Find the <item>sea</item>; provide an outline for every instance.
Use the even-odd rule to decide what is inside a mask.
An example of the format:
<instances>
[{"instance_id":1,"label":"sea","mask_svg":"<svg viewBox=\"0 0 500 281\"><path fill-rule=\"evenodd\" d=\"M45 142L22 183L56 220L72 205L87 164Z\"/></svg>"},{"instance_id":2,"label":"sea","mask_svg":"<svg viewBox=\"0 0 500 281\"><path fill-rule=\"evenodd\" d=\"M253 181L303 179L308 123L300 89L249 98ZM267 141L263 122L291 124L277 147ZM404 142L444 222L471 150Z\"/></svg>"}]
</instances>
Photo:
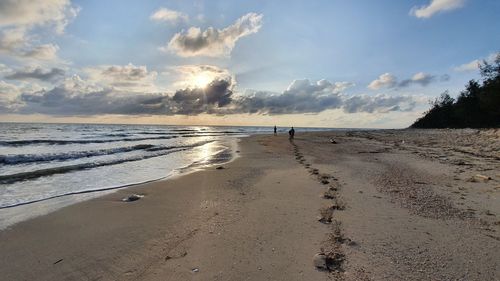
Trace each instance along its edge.
<instances>
[{"instance_id":1,"label":"sea","mask_svg":"<svg viewBox=\"0 0 500 281\"><path fill-rule=\"evenodd\" d=\"M69 124L13 123L0 123L0 229L4 229L17 223L34 217L46 214L66 206L113 192L118 189L137 184L164 179L213 165L220 165L238 157L238 142L240 138L255 134L273 134L273 127L247 127L136 125ZM325 130L325 128L296 128L296 132ZM289 128L279 128L279 133L285 133Z\"/></svg>"}]
</instances>

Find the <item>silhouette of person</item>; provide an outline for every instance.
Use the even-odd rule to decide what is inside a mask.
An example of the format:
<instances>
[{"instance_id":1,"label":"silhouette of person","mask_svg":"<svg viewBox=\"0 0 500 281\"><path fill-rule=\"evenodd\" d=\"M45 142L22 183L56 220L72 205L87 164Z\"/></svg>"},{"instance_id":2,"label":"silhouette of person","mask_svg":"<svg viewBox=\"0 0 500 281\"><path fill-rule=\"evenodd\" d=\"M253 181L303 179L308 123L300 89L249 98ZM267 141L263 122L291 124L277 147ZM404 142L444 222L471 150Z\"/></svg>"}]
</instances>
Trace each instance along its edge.
<instances>
[{"instance_id":1,"label":"silhouette of person","mask_svg":"<svg viewBox=\"0 0 500 281\"><path fill-rule=\"evenodd\" d=\"M291 141L294 137L295 131L293 127L291 127L291 129L289 131L289 138Z\"/></svg>"},{"instance_id":2,"label":"silhouette of person","mask_svg":"<svg viewBox=\"0 0 500 281\"><path fill-rule=\"evenodd\" d=\"M277 128L278 127L274 126L274 135L277 135Z\"/></svg>"}]
</instances>

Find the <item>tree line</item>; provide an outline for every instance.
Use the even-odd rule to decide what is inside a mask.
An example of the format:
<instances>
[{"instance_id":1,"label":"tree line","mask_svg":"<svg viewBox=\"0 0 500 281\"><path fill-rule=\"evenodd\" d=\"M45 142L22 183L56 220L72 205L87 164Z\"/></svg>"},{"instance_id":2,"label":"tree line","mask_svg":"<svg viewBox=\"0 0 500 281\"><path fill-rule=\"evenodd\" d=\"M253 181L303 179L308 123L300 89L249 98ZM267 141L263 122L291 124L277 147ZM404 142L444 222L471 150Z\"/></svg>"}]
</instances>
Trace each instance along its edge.
<instances>
[{"instance_id":1,"label":"tree line","mask_svg":"<svg viewBox=\"0 0 500 281\"><path fill-rule=\"evenodd\" d=\"M446 92L432 102L429 110L424 113L424 116L416 120L411 126L411 128L496 128L500 127L500 53L498 53L493 63L489 63L484 61L479 65L481 77L481 81L470 80L463 91L454 99Z\"/></svg>"}]
</instances>

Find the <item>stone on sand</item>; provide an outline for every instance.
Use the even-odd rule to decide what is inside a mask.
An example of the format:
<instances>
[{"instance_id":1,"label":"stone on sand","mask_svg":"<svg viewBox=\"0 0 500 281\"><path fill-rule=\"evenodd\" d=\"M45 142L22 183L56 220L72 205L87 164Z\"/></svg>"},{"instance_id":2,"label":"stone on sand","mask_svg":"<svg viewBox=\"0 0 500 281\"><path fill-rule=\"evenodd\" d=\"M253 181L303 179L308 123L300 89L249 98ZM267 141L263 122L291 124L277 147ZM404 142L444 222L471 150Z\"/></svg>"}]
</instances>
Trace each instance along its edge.
<instances>
[{"instance_id":1,"label":"stone on sand","mask_svg":"<svg viewBox=\"0 0 500 281\"><path fill-rule=\"evenodd\" d=\"M133 195L130 195L122 199L122 201L127 202L131 202L136 201L142 198L143 197L145 196L143 195L135 194L131 194Z\"/></svg>"}]
</instances>

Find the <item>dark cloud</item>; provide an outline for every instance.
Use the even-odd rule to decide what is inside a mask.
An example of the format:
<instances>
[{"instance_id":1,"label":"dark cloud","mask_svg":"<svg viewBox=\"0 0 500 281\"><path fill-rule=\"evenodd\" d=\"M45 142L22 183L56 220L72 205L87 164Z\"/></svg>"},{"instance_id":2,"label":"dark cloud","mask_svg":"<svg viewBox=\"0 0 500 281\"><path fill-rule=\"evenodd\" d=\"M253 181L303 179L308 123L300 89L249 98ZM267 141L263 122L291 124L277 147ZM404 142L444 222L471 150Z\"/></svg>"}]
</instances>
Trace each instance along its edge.
<instances>
[{"instance_id":1,"label":"dark cloud","mask_svg":"<svg viewBox=\"0 0 500 281\"><path fill-rule=\"evenodd\" d=\"M21 113L39 113L53 115L88 115L111 114L128 114L132 115L145 114L168 114L168 108L166 108L168 97L158 94L117 93L109 89L91 92L83 94L66 89L63 87L57 87L49 91L42 91L34 93L25 93L20 96L21 101L27 105L20 109Z\"/></svg>"},{"instance_id":2,"label":"dark cloud","mask_svg":"<svg viewBox=\"0 0 500 281\"><path fill-rule=\"evenodd\" d=\"M211 113L216 113L216 109L224 107L231 103L231 97L233 93L230 89L231 85L229 81L223 80L215 80L202 90L201 88L178 90L172 97L172 103L175 107L176 114L187 114L185 115L199 114L204 112Z\"/></svg>"},{"instance_id":3,"label":"dark cloud","mask_svg":"<svg viewBox=\"0 0 500 281\"><path fill-rule=\"evenodd\" d=\"M121 92L114 89L106 89L85 91L86 87L59 86L47 91L20 94L19 102L25 105L17 109L16 113L40 113L52 115L88 115L111 114L140 115L195 115L203 113L224 115L225 114L268 114L273 115L282 114L317 113L330 109L341 109L348 113L369 112L409 111L415 107L416 101L410 96L396 96L380 95L374 96L362 95L348 96L341 92L352 84L343 82L331 83L325 80L313 82L306 79L294 81L284 93L256 92L243 95L234 95L232 90L233 86L230 80L219 79L214 81L204 88L189 88L176 91L173 95L158 93L140 94L132 92Z\"/></svg>"},{"instance_id":4,"label":"dark cloud","mask_svg":"<svg viewBox=\"0 0 500 281\"><path fill-rule=\"evenodd\" d=\"M43 81L52 81L61 78L65 75L65 70L58 68L53 68L49 70L44 70L40 67L32 69L15 71L15 72L4 77L7 79L14 80L18 80L35 79Z\"/></svg>"},{"instance_id":5,"label":"dark cloud","mask_svg":"<svg viewBox=\"0 0 500 281\"><path fill-rule=\"evenodd\" d=\"M62 86L56 87L49 91L41 91L33 93L24 93L20 95L20 100L26 105L18 113L40 113L52 115L88 115L111 114L142 115L140 114L153 115L172 115L176 114L191 115L203 113L218 113L217 109L228 105L231 101L232 92L230 89L230 82L223 80L217 80L210 83L205 89L186 89L177 91L173 96L158 93L140 94L129 92L121 92L111 89L105 89L97 91L83 92L79 89L75 88L69 88Z\"/></svg>"}]
</instances>

